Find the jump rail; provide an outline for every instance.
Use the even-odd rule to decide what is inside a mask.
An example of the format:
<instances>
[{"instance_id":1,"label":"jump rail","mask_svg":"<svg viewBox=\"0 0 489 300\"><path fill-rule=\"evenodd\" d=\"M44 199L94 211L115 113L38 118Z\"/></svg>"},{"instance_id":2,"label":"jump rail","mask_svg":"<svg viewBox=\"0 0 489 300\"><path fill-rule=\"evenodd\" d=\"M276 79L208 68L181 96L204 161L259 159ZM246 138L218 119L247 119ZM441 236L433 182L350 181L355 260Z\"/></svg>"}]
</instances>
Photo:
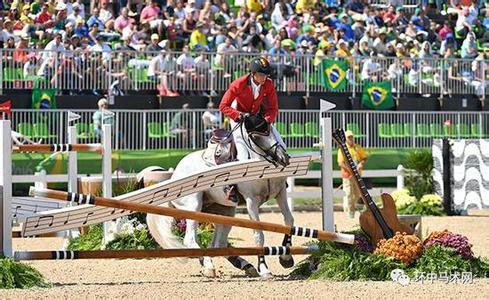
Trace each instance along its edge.
<instances>
[{"instance_id":1,"label":"jump rail","mask_svg":"<svg viewBox=\"0 0 489 300\"><path fill-rule=\"evenodd\" d=\"M316 238L320 240L329 240L349 244L354 244L354 236L349 234L344 234L318 230L314 229L270 223L224 216L206 213L182 210L166 207L134 203L89 195L52 190L31 188L30 195L44 197L66 201L72 201L81 204L88 204L140 212L169 216L182 219L192 219L201 222L208 222L220 224L247 228L305 237Z\"/></svg>"},{"instance_id":2,"label":"jump rail","mask_svg":"<svg viewBox=\"0 0 489 300\"><path fill-rule=\"evenodd\" d=\"M12 147L12 152L64 152L75 151L79 152L86 151L90 151L100 153L104 150L100 144L27 144L25 145L19 145Z\"/></svg>"},{"instance_id":3,"label":"jump rail","mask_svg":"<svg viewBox=\"0 0 489 300\"><path fill-rule=\"evenodd\" d=\"M134 259L157 258L164 258L187 257L193 258L207 256L211 257L222 256L250 256L263 255L267 256L280 255L295 255L308 254L319 249L317 245L312 246L298 247L288 247L284 246L272 247L255 247L233 248L186 249L171 249L149 250L126 250L82 251L54 251L14 252L14 260L61 260L84 259Z\"/></svg>"}]
</instances>

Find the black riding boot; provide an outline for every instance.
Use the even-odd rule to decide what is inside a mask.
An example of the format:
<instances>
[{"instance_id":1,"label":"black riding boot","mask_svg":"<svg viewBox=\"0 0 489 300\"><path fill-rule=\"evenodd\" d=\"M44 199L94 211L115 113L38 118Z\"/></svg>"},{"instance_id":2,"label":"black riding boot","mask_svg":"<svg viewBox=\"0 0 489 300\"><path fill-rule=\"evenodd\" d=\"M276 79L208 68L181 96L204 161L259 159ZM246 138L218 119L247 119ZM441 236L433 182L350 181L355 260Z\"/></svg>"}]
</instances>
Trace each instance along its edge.
<instances>
[{"instance_id":1,"label":"black riding boot","mask_svg":"<svg viewBox=\"0 0 489 300\"><path fill-rule=\"evenodd\" d=\"M237 188L237 184L234 184L230 185L224 186L224 189L223 189L226 196L225 195L225 200L227 200L236 203L238 202Z\"/></svg>"}]
</instances>

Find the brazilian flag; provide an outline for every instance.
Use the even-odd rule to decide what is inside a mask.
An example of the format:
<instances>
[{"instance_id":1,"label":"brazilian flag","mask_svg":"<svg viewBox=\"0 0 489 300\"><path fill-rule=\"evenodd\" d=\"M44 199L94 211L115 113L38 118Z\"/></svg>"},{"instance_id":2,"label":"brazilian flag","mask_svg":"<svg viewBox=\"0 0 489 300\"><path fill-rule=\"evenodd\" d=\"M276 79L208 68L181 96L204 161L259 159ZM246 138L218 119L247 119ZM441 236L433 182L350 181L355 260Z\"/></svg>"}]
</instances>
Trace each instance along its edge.
<instances>
[{"instance_id":1,"label":"brazilian flag","mask_svg":"<svg viewBox=\"0 0 489 300\"><path fill-rule=\"evenodd\" d=\"M55 97L56 89L34 89L32 95L32 108L35 109L55 109L56 107Z\"/></svg>"},{"instance_id":2,"label":"brazilian flag","mask_svg":"<svg viewBox=\"0 0 489 300\"><path fill-rule=\"evenodd\" d=\"M392 94L391 82L389 81L375 82L365 81L363 86L362 105L367 108L383 110L393 108L395 105Z\"/></svg>"},{"instance_id":3,"label":"brazilian flag","mask_svg":"<svg viewBox=\"0 0 489 300\"><path fill-rule=\"evenodd\" d=\"M345 89L347 81L346 78L346 73L349 69L349 65L346 61L342 60L336 60L326 59L322 61L322 72L323 84L325 88L334 91Z\"/></svg>"}]
</instances>

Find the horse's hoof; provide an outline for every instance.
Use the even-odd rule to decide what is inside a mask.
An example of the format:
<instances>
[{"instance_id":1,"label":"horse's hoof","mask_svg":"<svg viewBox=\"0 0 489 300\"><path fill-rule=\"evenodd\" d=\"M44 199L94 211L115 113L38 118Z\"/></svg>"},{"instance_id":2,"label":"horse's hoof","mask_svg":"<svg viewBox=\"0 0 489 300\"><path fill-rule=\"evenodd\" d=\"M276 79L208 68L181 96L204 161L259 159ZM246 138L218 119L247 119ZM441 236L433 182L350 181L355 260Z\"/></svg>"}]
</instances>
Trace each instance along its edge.
<instances>
[{"instance_id":1,"label":"horse's hoof","mask_svg":"<svg viewBox=\"0 0 489 300\"><path fill-rule=\"evenodd\" d=\"M216 277L216 272L214 268L204 268L202 272L203 275L208 278L216 278L217 276Z\"/></svg>"},{"instance_id":2,"label":"horse's hoof","mask_svg":"<svg viewBox=\"0 0 489 300\"><path fill-rule=\"evenodd\" d=\"M279 261L282 267L285 268L290 268L294 266L294 260L292 256L290 255L279 256Z\"/></svg>"},{"instance_id":3,"label":"horse's hoof","mask_svg":"<svg viewBox=\"0 0 489 300\"><path fill-rule=\"evenodd\" d=\"M249 264L245 266L244 265L243 269L248 277L258 277L260 276L258 272L254 266L250 264Z\"/></svg>"},{"instance_id":4,"label":"horse's hoof","mask_svg":"<svg viewBox=\"0 0 489 300\"><path fill-rule=\"evenodd\" d=\"M265 272L261 274L260 275L261 280L272 280L274 276L273 275L272 273L268 271L269 272Z\"/></svg>"}]
</instances>

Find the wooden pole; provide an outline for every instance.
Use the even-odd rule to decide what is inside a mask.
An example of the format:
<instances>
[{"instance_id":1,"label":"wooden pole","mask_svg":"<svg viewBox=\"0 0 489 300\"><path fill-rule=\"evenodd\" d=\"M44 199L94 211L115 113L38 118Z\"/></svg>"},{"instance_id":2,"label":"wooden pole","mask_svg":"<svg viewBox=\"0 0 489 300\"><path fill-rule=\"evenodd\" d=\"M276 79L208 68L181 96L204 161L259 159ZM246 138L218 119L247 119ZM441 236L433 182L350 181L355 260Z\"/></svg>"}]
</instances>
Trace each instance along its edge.
<instances>
[{"instance_id":1,"label":"wooden pole","mask_svg":"<svg viewBox=\"0 0 489 300\"><path fill-rule=\"evenodd\" d=\"M94 151L100 153L102 152L102 147L98 144L28 144L24 145L18 145L13 147L12 151L15 152L58 152L79 151L77 152L86 151Z\"/></svg>"},{"instance_id":2,"label":"wooden pole","mask_svg":"<svg viewBox=\"0 0 489 300\"><path fill-rule=\"evenodd\" d=\"M169 216L180 219L192 219L201 222L206 222L254 229L279 233L305 237L316 238L320 240L328 240L350 244L354 244L354 236L350 234L337 233L307 228L283 225L218 215L206 213L183 210L172 208L145 204L133 203L121 200L117 200L89 195L45 189L36 189L31 187L30 192L31 196L38 196L66 201L73 201L80 204L88 204L121 209L137 212L143 212L153 214Z\"/></svg>"},{"instance_id":3,"label":"wooden pole","mask_svg":"<svg viewBox=\"0 0 489 300\"><path fill-rule=\"evenodd\" d=\"M150 250L114 250L92 251L40 251L28 252L30 251L14 252L14 260L60 260L83 259L133 259L156 258L194 257L200 257L207 256L211 257L222 256L233 256L282 255L286 254L297 255L309 254L319 248L315 246L297 247L287 247L283 246L273 247L256 247L234 248L216 248L200 249L196 248L188 249L172 249Z\"/></svg>"}]
</instances>

